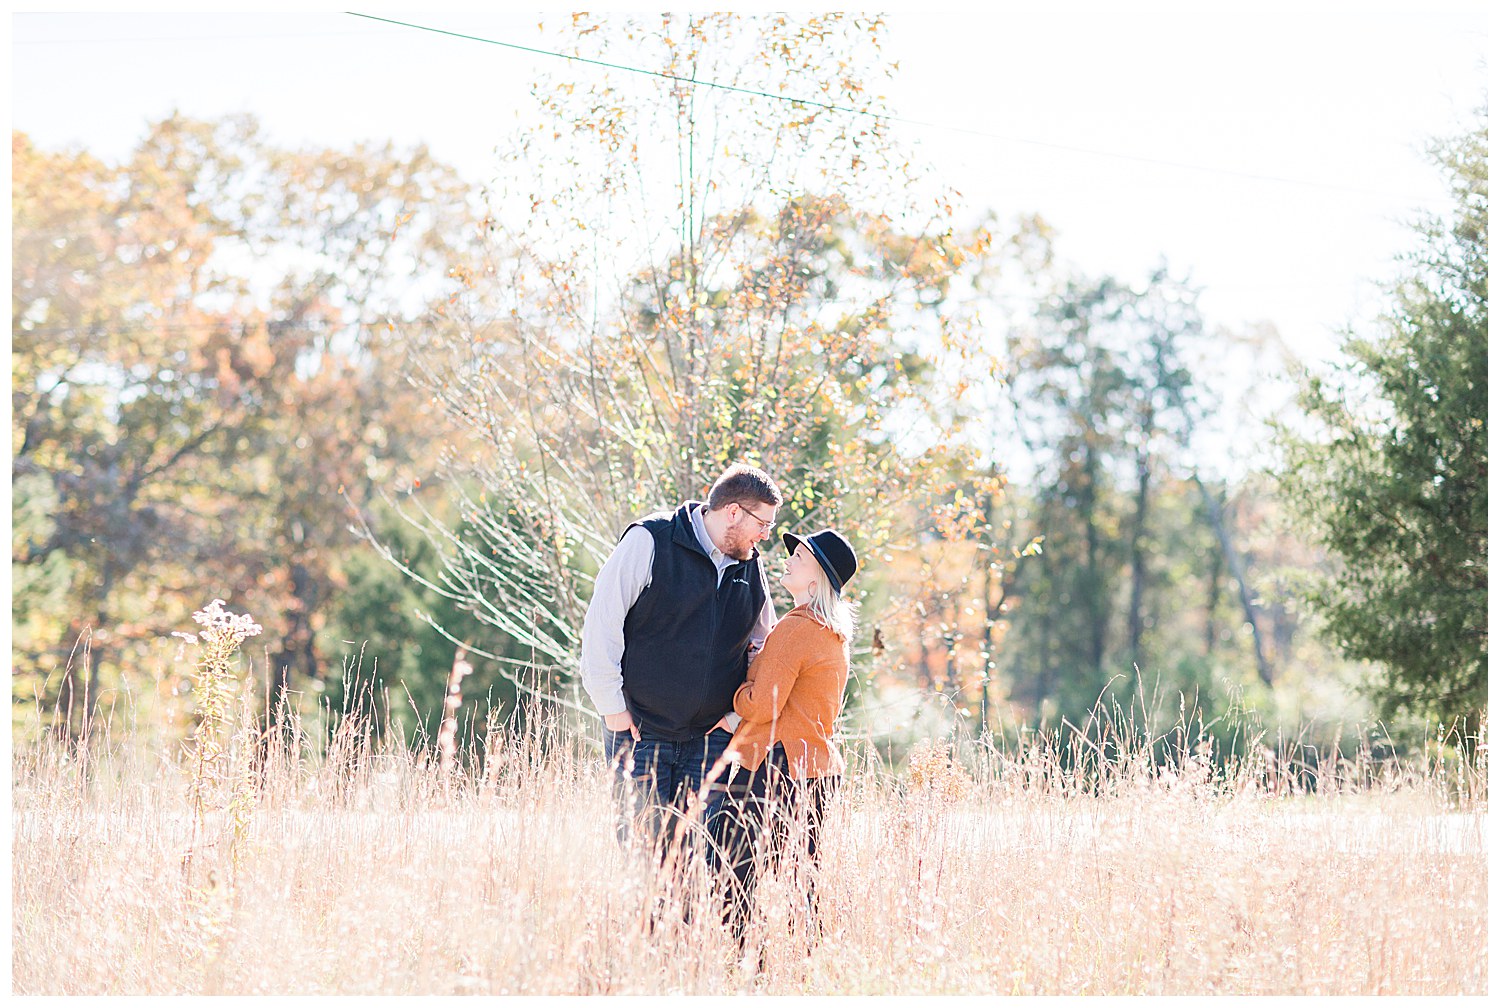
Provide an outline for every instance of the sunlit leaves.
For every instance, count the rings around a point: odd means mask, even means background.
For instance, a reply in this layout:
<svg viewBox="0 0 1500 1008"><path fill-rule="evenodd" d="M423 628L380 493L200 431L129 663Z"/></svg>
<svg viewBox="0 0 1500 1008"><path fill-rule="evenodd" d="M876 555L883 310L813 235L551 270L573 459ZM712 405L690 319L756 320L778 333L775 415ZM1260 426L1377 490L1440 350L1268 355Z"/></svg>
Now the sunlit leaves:
<svg viewBox="0 0 1500 1008"><path fill-rule="evenodd" d="M892 221L928 221L952 205L910 207L904 169L871 119L821 106L874 107L862 75L877 65L879 19L670 14L595 32L593 18L576 18L567 43L577 54L651 67L668 74L816 100L783 102L674 81L623 80L597 71L537 84L537 125L502 147L502 172L488 192L490 217L505 222L477 260L454 275L472 281L421 334L412 365L421 383L473 439L473 461L461 469L512 522L458 537L451 568L483 617L510 633L515 591L540 601L562 618L538 660L566 664L593 569L631 519L703 492L726 462L749 458L772 470L789 494L790 521L814 527L836 521L868 549L913 533L908 502L928 494L952 462L962 383L936 393L933 383L945 374L928 357L965 342L964 327L942 317L953 276L988 238L958 234L947 222L918 232ZM958 536L975 527L971 510L948 502L931 518L938 530ZM478 558L494 558L496 575L484 574Z"/></svg>
<svg viewBox="0 0 1500 1008"><path fill-rule="evenodd" d="M313 639L326 616L323 606L339 580L339 549L354 546L336 489L363 504L373 481L386 477L399 432L432 429L429 418L398 417L406 398L399 380L374 368L398 320L438 291L452 241L471 231L464 187L422 149L286 150L267 143L248 117L206 123L175 116L153 125L131 156L108 167L87 155L38 152L22 135L13 136L13 229L15 234L13 400L21 430L13 445L16 470L44 474L59 500L45 553L73 561L65 617L76 625L26 642L17 666L46 669L64 661L84 624L94 635L92 675L111 682L131 650L144 649L161 627L180 622L205 594L232 594L266 616L269 642L296 672L316 673L327 658Z"/></svg>

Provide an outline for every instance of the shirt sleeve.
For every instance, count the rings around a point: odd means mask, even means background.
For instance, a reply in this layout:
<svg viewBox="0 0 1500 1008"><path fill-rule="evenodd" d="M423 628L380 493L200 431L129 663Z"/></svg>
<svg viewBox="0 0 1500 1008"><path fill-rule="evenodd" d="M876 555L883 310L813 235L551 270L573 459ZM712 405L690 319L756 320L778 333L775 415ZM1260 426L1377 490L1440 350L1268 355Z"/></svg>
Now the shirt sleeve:
<svg viewBox="0 0 1500 1008"><path fill-rule="evenodd" d="M762 649L776 622L775 607L768 589L764 603L759 613L751 632L749 648L749 656L752 660Z"/></svg>
<svg viewBox="0 0 1500 1008"><path fill-rule="evenodd" d="M585 615L582 634L580 678L585 691L602 717L626 711L621 666L624 648L623 624L626 615L649 583L654 556L654 543L651 533L641 525L629 529L604 564L595 580L594 592Z"/></svg>

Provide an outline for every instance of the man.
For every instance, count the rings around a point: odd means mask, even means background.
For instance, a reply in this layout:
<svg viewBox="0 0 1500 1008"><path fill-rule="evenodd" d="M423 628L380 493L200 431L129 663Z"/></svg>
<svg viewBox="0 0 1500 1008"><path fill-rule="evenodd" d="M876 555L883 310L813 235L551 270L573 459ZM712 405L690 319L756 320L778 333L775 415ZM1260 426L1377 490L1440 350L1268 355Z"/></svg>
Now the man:
<svg viewBox="0 0 1500 1008"><path fill-rule="evenodd" d="M690 798L700 791L705 774L723 754L738 719L732 710L735 691L744 682L750 656L761 647L776 618L755 545L770 537L783 496L769 476L757 468L738 463L729 467L711 487L707 502L687 501L674 511L655 513L630 525L599 573L583 626L581 680L604 723L606 757L626 774L634 808L656 838L670 813L686 811ZM724 790L714 788L702 813L706 822L723 802Z"/></svg>

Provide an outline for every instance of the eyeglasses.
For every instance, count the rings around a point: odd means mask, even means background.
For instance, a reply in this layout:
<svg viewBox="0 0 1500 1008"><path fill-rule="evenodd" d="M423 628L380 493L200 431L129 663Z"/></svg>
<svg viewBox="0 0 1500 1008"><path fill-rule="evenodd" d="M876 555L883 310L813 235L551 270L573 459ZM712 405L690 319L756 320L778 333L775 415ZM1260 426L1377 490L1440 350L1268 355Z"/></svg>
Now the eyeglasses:
<svg viewBox="0 0 1500 1008"><path fill-rule="evenodd" d="M768 532L775 527L775 521L761 518L742 505L737 504L741 512L752 518L759 523L763 531Z"/></svg>

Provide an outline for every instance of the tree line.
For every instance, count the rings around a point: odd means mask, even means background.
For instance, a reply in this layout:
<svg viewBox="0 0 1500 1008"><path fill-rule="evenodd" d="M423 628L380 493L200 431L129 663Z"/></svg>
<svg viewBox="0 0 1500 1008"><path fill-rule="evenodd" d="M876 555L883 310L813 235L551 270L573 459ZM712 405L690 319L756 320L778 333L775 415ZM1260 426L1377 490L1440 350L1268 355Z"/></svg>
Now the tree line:
<svg viewBox="0 0 1500 1008"><path fill-rule="evenodd" d="M1238 706L1293 720L1329 709L1308 698L1365 674L1374 712L1477 719L1485 709L1487 148L1483 128L1443 150L1459 210L1428 225L1381 334L1351 334L1342 377L1302 375L1298 420L1284 424L1275 472L1203 464L1228 446L1204 429L1231 404L1203 365L1236 339L1201 316L1192 284L1165 266L1145 277L1082 276L1058 265L1042 218L963 226L948 194L928 195L879 123L837 110L881 108L862 77L825 78L830 45L848 67L879 67L879 20L673 16L637 24L672 77L725 80L754 91L829 83L827 108L665 84L648 99L598 83L537 82L537 123L504 145L497 181L477 189L420 148L284 149L248 119L159 121L118 165L13 135L13 721L74 734L133 695L147 718L170 728L181 707L167 636L213 596L254 614L267 630L260 675L266 709L363 711L417 738L434 736L455 648L463 645L477 668L464 687L471 716L577 702L575 647L594 572L633 516L699 494L728 459L753 460L782 480L787 525L851 528L871 564L854 680L855 709L875 712L904 690L942 698L975 733L1085 720L1098 700L1176 713L1189 700L1211 719ZM611 35L574 23L577 54L607 57Z"/></svg>

